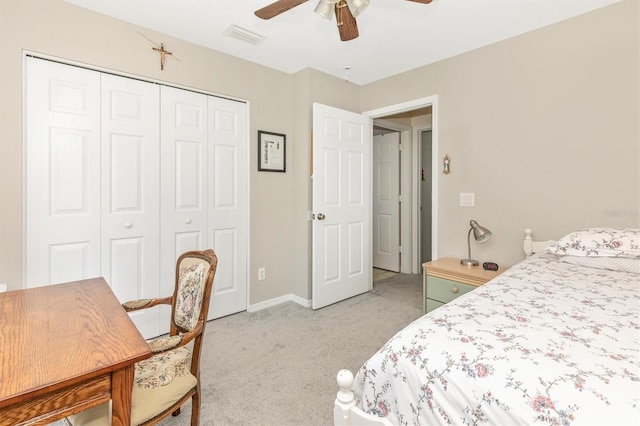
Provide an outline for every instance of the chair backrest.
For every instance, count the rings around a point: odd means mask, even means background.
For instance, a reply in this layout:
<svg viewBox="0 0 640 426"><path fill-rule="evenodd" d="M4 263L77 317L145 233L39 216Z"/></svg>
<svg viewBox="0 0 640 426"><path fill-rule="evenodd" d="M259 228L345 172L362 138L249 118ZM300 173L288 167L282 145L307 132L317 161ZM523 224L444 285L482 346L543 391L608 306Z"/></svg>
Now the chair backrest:
<svg viewBox="0 0 640 426"><path fill-rule="evenodd" d="M170 337L182 333L187 333L193 330L199 322L202 322L202 327L194 338L190 371L199 381L199 375L200 369L199 365L202 341L207 319L214 278L217 267L218 258L212 248L202 251L189 251L182 254L176 262L175 287L172 302L172 311L170 329Z"/></svg>
<svg viewBox="0 0 640 426"><path fill-rule="evenodd" d="M213 250L209 249L202 251L189 251L182 254L176 262L175 283L172 305L172 317L170 334L174 335L179 332L183 333L192 331L199 321L206 322L215 273L217 268L217 256Z"/></svg>

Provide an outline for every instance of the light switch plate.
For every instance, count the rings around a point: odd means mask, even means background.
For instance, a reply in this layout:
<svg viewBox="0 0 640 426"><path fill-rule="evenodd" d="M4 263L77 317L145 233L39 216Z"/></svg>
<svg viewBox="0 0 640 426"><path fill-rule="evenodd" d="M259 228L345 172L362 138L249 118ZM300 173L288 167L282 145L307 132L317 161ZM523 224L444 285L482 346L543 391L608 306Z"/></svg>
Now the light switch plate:
<svg viewBox="0 0 640 426"><path fill-rule="evenodd" d="M469 207L474 207L475 205L475 193L460 193L460 206Z"/></svg>

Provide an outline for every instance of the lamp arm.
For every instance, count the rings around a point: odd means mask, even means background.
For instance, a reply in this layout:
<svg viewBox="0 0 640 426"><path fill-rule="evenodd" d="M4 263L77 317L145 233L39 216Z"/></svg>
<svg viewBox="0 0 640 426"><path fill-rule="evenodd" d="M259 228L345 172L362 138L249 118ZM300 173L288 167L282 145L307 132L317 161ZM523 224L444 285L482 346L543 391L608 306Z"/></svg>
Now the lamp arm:
<svg viewBox="0 0 640 426"><path fill-rule="evenodd" d="M468 232L468 236L467 240L468 244L468 258L467 258L470 262L471 258L470 243L470 236L473 229L474 228L470 228Z"/></svg>

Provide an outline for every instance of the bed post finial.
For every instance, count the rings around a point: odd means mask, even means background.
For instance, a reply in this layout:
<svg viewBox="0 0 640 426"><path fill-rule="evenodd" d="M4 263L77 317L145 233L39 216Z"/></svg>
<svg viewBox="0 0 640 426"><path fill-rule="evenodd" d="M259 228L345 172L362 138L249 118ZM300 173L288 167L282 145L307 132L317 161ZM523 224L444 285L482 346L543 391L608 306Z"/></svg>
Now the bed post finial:
<svg viewBox="0 0 640 426"><path fill-rule="evenodd" d="M523 248L524 252L527 257L532 255L534 251L533 250L533 246L532 231L529 227L524 230L525 234L525 237L523 243Z"/></svg>
<svg viewBox="0 0 640 426"><path fill-rule="evenodd" d="M334 405L334 422L335 426L350 425L350 411L351 407L355 406L354 394L350 390L354 380L353 374L348 369L343 369L338 372L336 379L339 388Z"/></svg>

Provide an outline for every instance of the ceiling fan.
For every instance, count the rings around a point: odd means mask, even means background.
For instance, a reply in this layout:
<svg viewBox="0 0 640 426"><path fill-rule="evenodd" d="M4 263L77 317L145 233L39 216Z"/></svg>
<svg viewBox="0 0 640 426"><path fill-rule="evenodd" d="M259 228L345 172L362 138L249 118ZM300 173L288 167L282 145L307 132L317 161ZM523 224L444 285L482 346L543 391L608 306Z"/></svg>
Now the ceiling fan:
<svg viewBox="0 0 640 426"><path fill-rule="evenodd" d="M341 41L347 41L357 38L359 35L355 17L359 15L368 5L370 0L320 0L314 11L330 21L335 14ZM255 15L265 20L270 19L309 0L278 0L268 5L255 11ZM433 0L407 0L414 2L425 4L429 4Z"/></svg>

